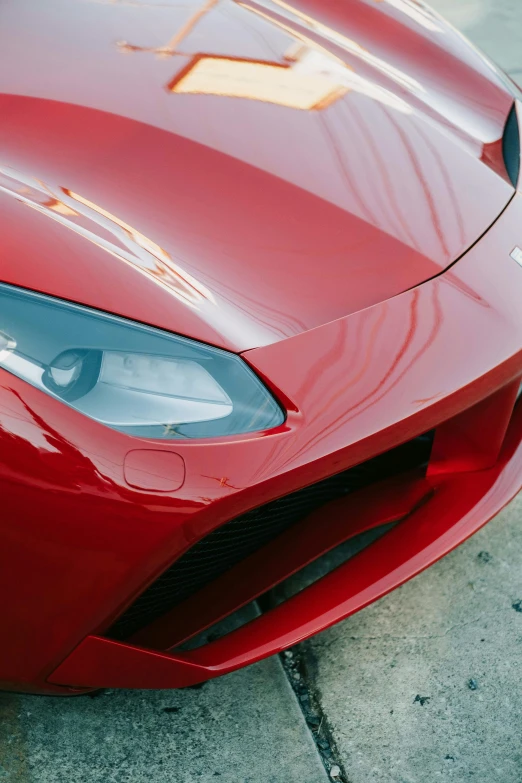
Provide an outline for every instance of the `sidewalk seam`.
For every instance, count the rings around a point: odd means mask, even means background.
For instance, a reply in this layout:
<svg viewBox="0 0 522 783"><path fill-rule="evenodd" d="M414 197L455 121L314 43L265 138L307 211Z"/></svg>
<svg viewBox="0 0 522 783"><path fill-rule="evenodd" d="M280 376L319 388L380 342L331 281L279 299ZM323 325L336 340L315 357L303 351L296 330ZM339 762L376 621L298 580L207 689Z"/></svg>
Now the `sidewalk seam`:
<svg viewBox="0 0 522 783"><path fill-rule="evenodd" d="M305 656L302 651L303 643L283 652L279 655L283 669L293 691L312 739L329 779L338 783L350 783L333 736L328 718L323 711L319 696L313 684L313 680L305 662Z"/></svg>

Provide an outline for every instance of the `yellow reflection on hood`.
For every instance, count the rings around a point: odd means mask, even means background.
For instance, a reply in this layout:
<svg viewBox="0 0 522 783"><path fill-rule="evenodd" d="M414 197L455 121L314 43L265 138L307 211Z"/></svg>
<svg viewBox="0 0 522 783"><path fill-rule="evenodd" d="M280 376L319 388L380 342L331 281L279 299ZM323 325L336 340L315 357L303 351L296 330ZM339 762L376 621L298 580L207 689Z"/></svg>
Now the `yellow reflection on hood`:
<svg viewBox="0 0 522 783"><path fill-rule="evenodd" d="M167 87L172 92L182 94L207 94L248 99L271 103L302 110L316 110L324 108L346 94L348 88L326 76L311 74L306 69L300 70L297 65L289 66L255 61L203 55L198 57L178 76Z"/></svg>

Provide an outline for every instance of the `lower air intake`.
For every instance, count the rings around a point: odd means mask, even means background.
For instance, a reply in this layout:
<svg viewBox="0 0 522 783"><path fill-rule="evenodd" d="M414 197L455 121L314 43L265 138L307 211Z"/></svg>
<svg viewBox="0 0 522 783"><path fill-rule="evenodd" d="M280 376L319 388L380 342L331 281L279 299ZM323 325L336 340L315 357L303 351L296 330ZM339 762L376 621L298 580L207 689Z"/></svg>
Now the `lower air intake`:
<svg viewBox="0 0 522 783"><path fill-rule="evenodd" d="M146 589L104 635L122 641L161 616L273 539L322 505L383 479L414 469L424 470L429 460L433 438L430 432L367 462L268 503L224 524L199 541L176 561L152 584Z"/></svg>

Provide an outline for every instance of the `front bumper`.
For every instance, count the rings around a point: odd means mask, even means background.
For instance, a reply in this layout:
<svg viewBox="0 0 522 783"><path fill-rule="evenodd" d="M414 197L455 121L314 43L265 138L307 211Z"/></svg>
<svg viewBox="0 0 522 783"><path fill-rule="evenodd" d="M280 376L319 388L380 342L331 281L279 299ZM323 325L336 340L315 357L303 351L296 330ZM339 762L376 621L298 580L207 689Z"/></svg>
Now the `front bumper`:
<svg viewBox="0 0 522 783"><path fill-rule="evenodd" d="M0 373L0 482L4 500L0 531L0 593L11 598L0 610L5 642L0 652L0 687L63 693L96 687L183 687L213 677L277 652L353 613L430 565L486 523L522 486L522 408L515 401L522 371L522 269L509 255L522 241L522 195L518 194L490 231L456 264L444 274L393 299L282 342L243 354L288 408L287 422L273 433L209 442L144 443L97 425L4 372ZM427 476L405 476L354 494L315 513L260 553L245 561L127 643L107 639L104 632L141 591L196 541L216 527L250 509L360 463L434 428L437 435ZM402 521L359 555L293 598L223 638L192 651L169 653L163 651L241 606L338 543L363 530L398 519ZM168 493L135 490L126 483L122 466L129 450L146 447L180 454L187 470L182 488Z"/></svg>

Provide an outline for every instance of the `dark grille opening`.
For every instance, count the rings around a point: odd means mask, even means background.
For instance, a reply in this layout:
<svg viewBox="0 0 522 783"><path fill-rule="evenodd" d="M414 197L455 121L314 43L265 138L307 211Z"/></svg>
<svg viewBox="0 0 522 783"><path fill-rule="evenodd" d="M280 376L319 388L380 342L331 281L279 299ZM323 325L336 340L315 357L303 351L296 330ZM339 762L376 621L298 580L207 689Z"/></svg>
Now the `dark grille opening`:
<svg viewBox="0 0 522 783"><path fill-rule="evenodd" d="M327 503L378 481L417 468L423 471L428 463L434 432L430 432L362 464L268 503L224 524L199 541L176 561L152 584L147 588L113 625L106 634L110 639L125 639L164 614L228 570L234 565L268 543L314 510Z"/></svg>

